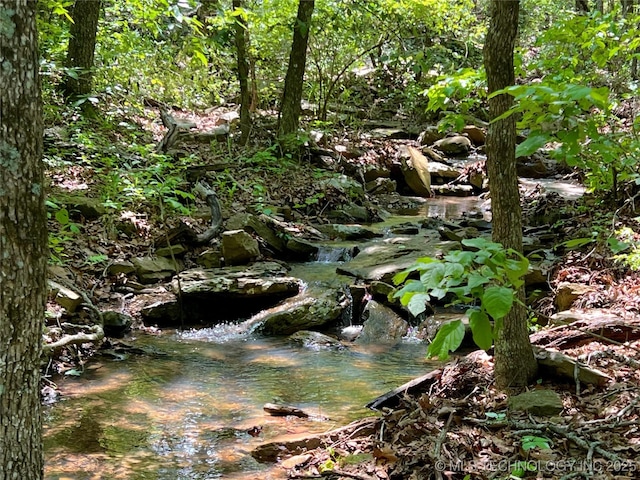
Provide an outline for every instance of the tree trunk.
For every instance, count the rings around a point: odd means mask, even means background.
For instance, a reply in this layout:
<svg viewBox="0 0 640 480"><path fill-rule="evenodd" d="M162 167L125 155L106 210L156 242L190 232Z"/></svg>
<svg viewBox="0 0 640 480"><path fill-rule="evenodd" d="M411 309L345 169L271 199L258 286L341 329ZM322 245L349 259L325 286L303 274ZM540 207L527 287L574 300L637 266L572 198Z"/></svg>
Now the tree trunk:
<svg viewBox="0 0 640 480"><path fill-rule="evenodd" d="M249 89L249 66L247 57L245 31L247 27L247 23L243 15L237 15L235 26L235 40L237 55L237 59L238 77L240 89L240 129L241 131L240 144L245 145L248 139L251 128L250 107L251 101L251 97ZM234 10L242 8L242 0L233 0L233 6Z"/></svg>
<svg viewBox="0 0 640 480"><path fill-rule="evenodd" d="M588 13L589 11L588 0L576 0L575 3L575 11L581 14Z"/></svg>
<svg viewBox="0 0 640 480"><path fill-rule="evenodd" d="M38 480L43 478L42 427L40 401L40 359L46 290L47 240L43 169L41 161L43 130L39 75L39 57L37 44L36 15L37 2L29 0L3 0L0 4L0 54L2 61L0 72L0 180L0 473L0 479Z"/></svg>
<svg viewBox="0 0 640 480"><path fill-rule="evenodd" d="M493 240L518 251L522 252L522 220L515 153L516 139L516 120L513 116L493 122L489 126L487 141L487 165L489 178L493 220ZM497 385L503 387L527 385L536 374L537 366L530 343L528 334L526 312L524 305L515 304L511 311L504 319L495 341L495 373ZM519 0L491 0L491 19L484 49L484 60L489 94L515 84L513 55L518 26ZM502 94L489 99L490 118L495 118L508 111L512 104L512 97L506 94ZM525 297L522 288L518 293L520 300Z"/></svg>
<svg viewBox="0 0 640 480"><path fill-rule="evenodd" d="M101 7L101 0L76 0L70 13L73 20L70 29L70 35L65 66L73 71L66 78L63 88L65 97L71 100L75 100L79 97L91 93L92 89L92 70L94 66L94 56L98 23Z"/></svg>
<svg viewBox="0 0 640 480"><path fill-rule="evenodd" d="M307 46L310 30L311 19L314 7L314 0L299 0L298 12L294 28L294 32L288 68L285 79L285 83L281 105L278 132L280 138L297 132L301 110L301 105L304 75L305 71Z"/></svg>

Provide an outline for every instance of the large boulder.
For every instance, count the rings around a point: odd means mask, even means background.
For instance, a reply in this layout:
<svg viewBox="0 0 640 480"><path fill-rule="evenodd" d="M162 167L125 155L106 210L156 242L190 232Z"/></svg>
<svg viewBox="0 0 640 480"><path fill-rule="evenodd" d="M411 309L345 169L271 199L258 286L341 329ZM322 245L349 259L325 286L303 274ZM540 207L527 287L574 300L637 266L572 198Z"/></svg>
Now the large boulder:
<svg viewBox="0 0 640 480"><path fill-rule="evenodd" d="M240 265L245 264L258 258L260 254L259 245L256 239L244 230L223 231L222 238L222 251L226 266Z"/></svg>
<svg viewBox="0 0 640 480"><path fill-rule="evenodd" d="M405 181L413 193L419 196L428 197L432 196L431 183L431 177L428 165L428 159L421 152L410 146L405 149L401 149L400 153L401 161L401 170Z"/></svg>
<svg viewBox="0 0 640 480"><path fill-rule="evenodd" d="M301 330L306 330L330 325L340 318L344 305L340 290L324 287L312 287L294 297L285 300L276 306L260 312L245 322L250 330L254 330L267 335L290 335Z"/></svg>
<svg viewBox="0 0 640 480"><path fill-rule="evenodd" d="M430 232L428 236L405 236L393 237L382 240L364 244L355 258L337 268L338 273L351 276L368 281L381 281L391 284L394 275L414 264L417 258L424 256L437 256L461 245L457 242L449 241L440 241L436 238L437 232Z"/></svg>
<svg viewBox="0 0 640 480"><path fill-rule="evenodd" d="M368 318L364 323L362 331L355 341L356 344L396 344L400 342L403 336L407 334L409 324L401 317L388 307L372 300L366 305L363 316Z"/></svg>
<svg viewBox="0 0 640 480"><path fill-rule="evenodd" d="M260 262L247 267L237 266L209 269L194 269L183 272L173 280L171 286L173 293L172 297L143 308L142 313L145 322L165 326L175 324L179 316L177 296L180 292L184 320L186 324L213 324L225 321L247 318L266 308L270 308L286 298L298 294L300 290L300 280L286 275L286 269L275 262Z"/></svg>
<svg viewBox="0 0 640 480"><path fill-rule="evenodd" d="M178 269L176 265L172 259L163 257L154 258L150 257L137 257L132 260L136 273L140 282L144 284L149 284L164 280L175 274Z"/></svg>
<svg viewBox="0 0 640 480"><path fill-rule="evenodd" d="M249 213L239 213L226 220L226 226L231 230L244 230L250 233L254 233L260 237L271 250L278 252L283 252L285 249L285 242L274 230L257 216Z"/></svg>
<svg viewBox="0 0 640 480"><path fill-rule="evenodd" d="M444 138L435 142L433 146L447 156L467 156L472 148L471 140L467 137L462 135L455 135L453 136Z"/></svg>

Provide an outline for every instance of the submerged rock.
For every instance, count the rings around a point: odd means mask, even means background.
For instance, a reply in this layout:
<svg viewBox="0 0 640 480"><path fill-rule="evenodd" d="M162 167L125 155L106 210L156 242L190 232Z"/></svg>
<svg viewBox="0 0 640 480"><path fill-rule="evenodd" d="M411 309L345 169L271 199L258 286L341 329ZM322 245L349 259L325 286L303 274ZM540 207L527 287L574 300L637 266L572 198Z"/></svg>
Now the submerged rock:
<svg viewBox="0 0 640 480"><path fill-rule="evenodd" d="M345 346L339 341L334 338L319 332L305 330L301 330L293 334L289 337L290 341L308 348L328 348L341 349Z"/></svg>

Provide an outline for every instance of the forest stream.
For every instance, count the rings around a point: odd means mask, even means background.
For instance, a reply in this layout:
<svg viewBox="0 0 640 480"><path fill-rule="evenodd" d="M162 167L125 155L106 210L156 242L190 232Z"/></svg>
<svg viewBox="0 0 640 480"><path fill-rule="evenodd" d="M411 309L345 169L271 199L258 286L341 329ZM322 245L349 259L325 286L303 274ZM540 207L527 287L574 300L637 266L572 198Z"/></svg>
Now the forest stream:
<svg viewBox="0 0 640 480"><path fill-rule="evenodd" d="M95 357L78 376L68 375L58 383L63 400L45 408L46 480L132 479L165 480L286 478L283 469L255 461L248 453L258 444L288 435L324 432L371 414L364 406L367 402L409 380L436 368L438 362L425 360L425 344L410 334L395 346L351 346L340 350L299 346L282 337L262 337L239 330L236 324L221 324L211 328L184 331L166 330L154 335L137 332L125 340L139 353ZM475 197L441 197L430 200L417 210L404 212L372 227L384 231L393 225L417 218L432 217L454 219L470 212L483 213L481 200ZM292 265L291 274L309 283L340 280L331 251L327 249L316 262ZM267 402L292 405L311 414L310 418L268 416L262 409Z"/></svg>

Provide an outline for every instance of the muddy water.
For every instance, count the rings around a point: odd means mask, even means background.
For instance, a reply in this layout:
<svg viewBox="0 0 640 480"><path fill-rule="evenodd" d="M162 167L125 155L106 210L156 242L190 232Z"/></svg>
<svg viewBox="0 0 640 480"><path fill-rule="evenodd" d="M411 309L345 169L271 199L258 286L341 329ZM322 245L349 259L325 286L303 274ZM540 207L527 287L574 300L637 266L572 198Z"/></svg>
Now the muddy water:
<svg viewBox="0 0 640 480"><path fill-rule="evenodd" d="M138 336L136 344L156 353L130 356L123 360L102 359L92 365L79 377L67 378L60 384L65 399L45 411L46 479L156 479L161 480L232 478L237 479L284 478L282 470L256 463L247 453L255 444L284 435L325 431L371 413L362 407L367 401L434 367L424 361L425 347L409 340L393 348L362 351L355 349L342 351L310 350L291 345L284 339L251 338L234 332L231 326L185 334L167 333L160 336ZM299 407L317 415L315 419L270 418L261 409L267 402L279 402ZM253 427L262 427L260 436L254 437L246 433Z"/></svg>

